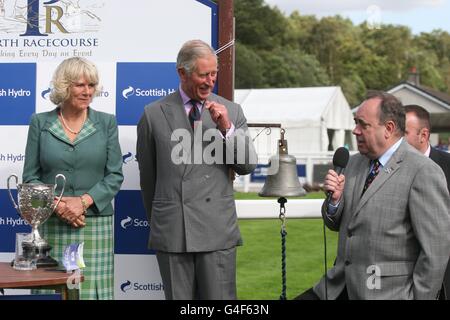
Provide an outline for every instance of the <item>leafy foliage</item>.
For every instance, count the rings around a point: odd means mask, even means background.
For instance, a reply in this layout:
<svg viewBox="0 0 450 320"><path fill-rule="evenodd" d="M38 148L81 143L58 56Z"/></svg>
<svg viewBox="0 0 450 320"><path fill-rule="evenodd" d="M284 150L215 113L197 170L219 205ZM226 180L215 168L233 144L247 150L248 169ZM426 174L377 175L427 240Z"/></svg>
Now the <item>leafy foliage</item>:
<svg viewBox="0 0 450 320"><path fill-rule="evenodd" d="M387 90L408 78L411 68L416 66L422 84L444 92L449 92L450 84L450 34L442 29L418 35L413 35L408 27L399 25L383 25L377 29L370 29L366 23L355 25L349 20L338 15L320 19L310 15L302 15L296 10L289 16L284 16L277 7L271 7L262 0L235 0L236 34L237 41L236 52L236 88L264 88L299 87L333 85L341 86L350 104L355 105L361 101L368 89Z"/></svg>

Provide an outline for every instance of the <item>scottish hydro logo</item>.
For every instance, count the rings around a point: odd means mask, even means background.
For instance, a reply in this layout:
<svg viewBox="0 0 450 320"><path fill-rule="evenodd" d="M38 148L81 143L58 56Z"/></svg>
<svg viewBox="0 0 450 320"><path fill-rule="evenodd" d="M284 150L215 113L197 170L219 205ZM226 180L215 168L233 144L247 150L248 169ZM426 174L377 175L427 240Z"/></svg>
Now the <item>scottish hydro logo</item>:
<svg viewBox="0 0 450 320"><path fill-rule="evenodd" d="M123 90L122 93L123 98L127 100L132 96L141 97L163 97L176 91L174 90L176 89L166 88L168 89L162 88L145 88L147 89L140 88L136 88L136 90L133 86L129 86Z"/></svg>
<svg viewBox="0 0 450 320"><path fill-rule="evenodd" d="M154 252L148 248L148 242L150 230L150 226L144 208L141 190L120 190L114 199L115 213L114 236L115 237L114 250L115 254L154 254Z"/></svg>
<svg viewBox="0 0 450 320"><path fill-rule="evenodd" d="M149 225L148 221L136 218L134 218L134 219L129 216L127 216L127 217L121 220L120 224L123 229L126 229L130 227L143 228L141 227L148 228L149 226Z"/></svg>
<svg viewBox="0 0 450 320"><path fill-rule="evenodd" d="M35 81L36 77L36 64L32 63L0 63L0 75L6 75L0 77L0 105L4 110L0 119L0 125L28 125L30 117L35 112L36 98L36 85Z"/></svg>
<svg viewBox="0 0 450 320"><path fill-rule="evenodd" d="M132 225L132 218L128 216L124 219L122 219L121 224L120 222L122 228L125 229L130 226Z"/></svg>
<svg viewBox="0 0 450 320"><path fill-rule="evenodd" d="M141 291L139 292L146 291L150 291L148 292L155 291L164 291L163 284L159 282L153 283L147 283L133 282L132 284L132 282L128 280L126 281L120 285L120 288L123 293L125 293L131 290L134 291Z"/></svg>
<svg viewBox="0 0 450 320"><path fill-rule="evenodd" d="M131 86L127 87L129 88L123 90L122 92L122 96L126 99L128 99L128 97L134 95L135 91L133 87Z"/></svg>
<svg viewBox="0 0 450 320"><path fill-rule="evenodd" d="M119 125L136 125L142 115L143 107L172 93L178 88L179 82L175 63L151 63L129 62L121 62L117 64L116 100L116 115Z"/></svg>
<svg viewBox="0 0 450 320"><path fill-rule="evenodd" d="M95 95L95 98L105 98L109 97L110 94L109 91L108 91L101 89L100 91L99 89ZM50 93L51 95L52 88L49 87L41 91L41 97L46 100L50 100Z"/></svg>
<svg viewBox="0 0 450 320"><path fill-rule="evenodd" d="M137 161L136 156L134 155L130 152L127 153L122 156L123 160L123 164L125 164L129 163L133 161Z"/></svg>
<svg viewBox="0 0 450 320"><path fill-rule="evenodd" d="M121 284L120 287L121 291L125 293L126 292L132 288L132 284L128 279L127 281Z"/></svg>
<svg viewBox="0 0 450 320"><path fill-rule="evenodd" d="M44 90L41 93L41 97L46 100L49 100L49 96L51 92L51 88L48 88Z"/></svg>

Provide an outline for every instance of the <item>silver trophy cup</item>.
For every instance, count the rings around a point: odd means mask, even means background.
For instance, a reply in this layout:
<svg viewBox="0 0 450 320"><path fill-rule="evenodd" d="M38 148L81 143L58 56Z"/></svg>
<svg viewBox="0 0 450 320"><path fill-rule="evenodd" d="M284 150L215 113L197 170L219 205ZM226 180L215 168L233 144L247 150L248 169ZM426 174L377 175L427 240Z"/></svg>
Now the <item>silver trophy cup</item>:
<svg viewBox="0 0 450 320"><path fill-rule="evenodd" d="M46 221L51 215L59 203L64 191L66 180L65 176L61 174L56 175L55 180L55 184L46 184L28 183L18 184L18 177L12 173L7 180L7 186L10 198L15 208L19 214L32 228L32 232L28 238L22 243L24 255L37 256L37 267L49 267L59 265L55 259L51 258L49 254L51 247L46 240L42 238L37 228ZM15 202L10 189L10 179L15 177L17 188L17 193L18 203ZM58 178L63 178L63 183L61 191L55 204L55 193Z"/></svg>

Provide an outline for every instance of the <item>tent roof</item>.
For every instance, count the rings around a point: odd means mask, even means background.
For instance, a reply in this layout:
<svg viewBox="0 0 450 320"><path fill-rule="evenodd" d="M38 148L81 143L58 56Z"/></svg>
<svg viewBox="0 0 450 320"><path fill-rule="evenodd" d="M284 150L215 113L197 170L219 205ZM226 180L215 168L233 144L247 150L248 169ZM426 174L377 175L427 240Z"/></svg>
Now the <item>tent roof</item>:
<svg viewBox="0 0 450 320"><path fill-rule="evenodd" d="M354 127L352 114L348 103L340 87L308 87L306 88L287 88L265 89L235 89L235 102L241 104L247 119L249 123L280 123L284 126L304 126L315 127L319 126L323 121L328 129L343 129L350 130Z"/></svg>

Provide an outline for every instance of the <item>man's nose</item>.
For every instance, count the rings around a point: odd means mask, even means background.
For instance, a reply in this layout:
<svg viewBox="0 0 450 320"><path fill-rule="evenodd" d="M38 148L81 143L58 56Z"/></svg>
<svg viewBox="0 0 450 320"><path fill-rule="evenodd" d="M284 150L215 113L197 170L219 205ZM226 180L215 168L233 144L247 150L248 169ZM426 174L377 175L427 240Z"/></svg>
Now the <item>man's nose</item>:
<svg viewBox="0 0 450 320"><path fill-rule="evenodd" d="M208 75L207 73L206 81L209 86L213 86L216 80L217 75L216 77L216 75L212 75L209 73Z"/></svg>

